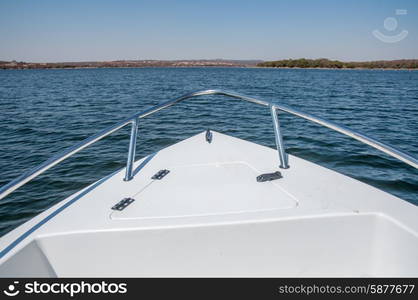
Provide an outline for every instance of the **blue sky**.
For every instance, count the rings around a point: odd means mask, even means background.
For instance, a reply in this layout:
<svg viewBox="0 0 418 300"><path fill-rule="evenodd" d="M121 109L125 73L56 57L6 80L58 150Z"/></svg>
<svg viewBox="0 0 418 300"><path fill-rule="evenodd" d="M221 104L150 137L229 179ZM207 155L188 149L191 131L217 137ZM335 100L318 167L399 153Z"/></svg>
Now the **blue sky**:
<svg viewBox="0 0 418 300"><path fill-rule="evenodd" d="M418 58L418 0L277 0L273 1L261 0L255 1L215 0L171 1L83 0L52 1L46 0L0 0L0 60L9 60L45 62L132 59L261 59L266 60L290 58L327 58L352 61L409 58ZM378 28L383 34L394 35L404 30L408 31L407 37L396 43L385 43L373 36L372 31ZM397 30L389 31L384 28L383 22L388 17L394 17L398 22ZM395 15L395 9L407 9L407 15Z"/></svg>

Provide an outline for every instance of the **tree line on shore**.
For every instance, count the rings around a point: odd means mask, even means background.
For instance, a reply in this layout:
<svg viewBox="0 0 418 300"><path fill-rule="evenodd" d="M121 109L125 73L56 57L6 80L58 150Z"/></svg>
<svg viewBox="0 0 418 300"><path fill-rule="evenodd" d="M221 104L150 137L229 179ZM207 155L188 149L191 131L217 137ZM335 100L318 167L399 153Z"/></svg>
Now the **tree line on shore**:
<svg viewBox="0 0 418 300"><path fill-rule="evenodd" d="M323 58L319 59L308 59L302 58L300 59L289 59L273 61L268 61L262 62L257 64L258 67L266 67L289 68L335 68L339 69L346 68L352 69L356 68L379 69L418 69L418 59L405 59L401 60L379 61L351 62L344 62L336 60L331 60Z"/></svg>

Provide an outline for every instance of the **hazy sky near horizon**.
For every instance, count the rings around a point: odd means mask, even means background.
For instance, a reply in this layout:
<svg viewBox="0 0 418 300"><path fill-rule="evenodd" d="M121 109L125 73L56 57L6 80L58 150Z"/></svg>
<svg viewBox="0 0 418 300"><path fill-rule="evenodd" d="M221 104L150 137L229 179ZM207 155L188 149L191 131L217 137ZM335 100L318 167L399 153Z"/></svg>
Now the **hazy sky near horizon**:
<svg viewBox="0 0 418 300"><path fill-rule="evenodd" d="M261 59L266 60L290 58L318 58L323 57L348 61L413 58L418 58L418 0L412 0L270 0L247 1L243 0L170 1L86 0L57 1L47 0L0 0L0 60L9 60L43 62L133 59ZM372 31L377 29L386 36L395 36L407 29L408 35L397 43L386 43L373 36ZM396 15L397 8L407 10L407 14ZM384 28L384 22L389 16L391 18Z"/></svg>

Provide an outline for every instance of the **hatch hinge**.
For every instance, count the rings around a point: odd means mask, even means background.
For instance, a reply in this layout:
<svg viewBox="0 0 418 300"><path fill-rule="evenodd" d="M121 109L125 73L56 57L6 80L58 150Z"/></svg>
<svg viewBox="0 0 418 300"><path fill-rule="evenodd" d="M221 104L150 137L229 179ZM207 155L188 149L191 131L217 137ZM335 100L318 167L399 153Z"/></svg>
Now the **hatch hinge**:
<svg viewBox="0 0 418 300"><path fill-rule="evenodd" d="M270 181L282 178L282 176L280 172L279 171L275 171L277 172L269 173L262 174L256 177L257 182L263 182Z"/></svg>
<svg viewBox="0 0 418 300"><path fill-rule="evenodd" d="M151 177L151 179L161 180L161 179L167 175L170 171L166 169L165 169L158 171L156 174Z"/></svg>
<svg viewBox="0 0 418 300"><path fill-rule="evenodd" d="M124 198L116 204L110 209L114 210L121 211L124 209L133 202L136 200L132 198Z"/></svg>
<svg viewBox="0 0 418 300"><path fill-rule="evenodd" d="M207 129L206 133L205 138L208 143L211 143L212 141L213 134L212 133L210 130L211 129Z"/></svg>

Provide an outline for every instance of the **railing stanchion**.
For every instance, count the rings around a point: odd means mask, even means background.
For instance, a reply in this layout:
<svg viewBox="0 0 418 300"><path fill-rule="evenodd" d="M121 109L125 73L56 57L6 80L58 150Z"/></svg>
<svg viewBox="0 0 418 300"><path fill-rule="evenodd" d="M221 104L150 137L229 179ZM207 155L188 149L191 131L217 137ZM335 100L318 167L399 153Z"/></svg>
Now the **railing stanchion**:
<svg viewBox="0 0 418 300"><path fill-rule="evenodd" d="M276 147L278 152L280 163L279 167L283 169L285 169L289 168L288 161L288 155L286 154L282 135L280 127L280 125L276 109L277 108L273 105L269 105L273 122L273 124L275 135Z"/></svg>
<svg viewBox="0 0 418 300"><path fill-rule="evenodd" d="M135 118L132 123L130 139L128 155L126 169L125 177L124 180L126 181L130 181L133 177L133 166L135 159L136 145L138 129L138 118Z"/></svg>

